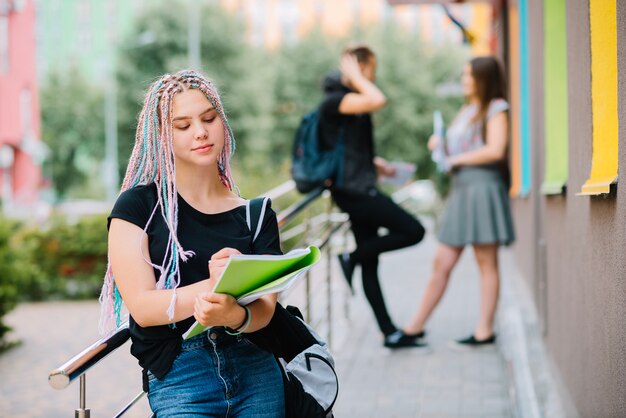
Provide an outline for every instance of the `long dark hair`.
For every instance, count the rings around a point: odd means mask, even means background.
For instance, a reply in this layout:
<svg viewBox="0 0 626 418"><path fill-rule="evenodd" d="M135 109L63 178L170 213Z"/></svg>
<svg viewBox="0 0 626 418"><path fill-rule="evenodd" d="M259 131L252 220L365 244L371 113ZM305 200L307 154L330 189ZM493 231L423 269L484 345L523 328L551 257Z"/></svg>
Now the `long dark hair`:
<svg viewBox="0 0 626 418"><path fill-rule="evenodd" d="M485 121L489 105L492 100L499 98L506 99L506 88L503 73L500 65L496 58L492 56L474 57L470 62L471 72L474 79L476 92L480 103L479 110L473 121Z"/></svg>
<svg viewBox="0 0 626 418"><path fill-rule="evenodd" d="M476 94L479 99L479 110L473 120L475 122L480 121L483 141L487 141L487 111L492 100L497 99L506 99L506 89L503 71L497 59L492 56L475 57L470 62L471 72L474 79ZM497 163L507 189L511 187L511 175L508 158L509 149L507 145L506 157Z"/></svg>

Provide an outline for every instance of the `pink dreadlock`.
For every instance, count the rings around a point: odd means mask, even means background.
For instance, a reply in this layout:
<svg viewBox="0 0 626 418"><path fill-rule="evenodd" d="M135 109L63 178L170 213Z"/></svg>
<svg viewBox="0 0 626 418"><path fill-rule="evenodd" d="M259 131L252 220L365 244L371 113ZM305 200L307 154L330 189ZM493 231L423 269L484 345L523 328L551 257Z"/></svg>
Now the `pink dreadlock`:
<svg viewBox="0 0 626 418"><path fill-rule="evenodd" d="M145 97L143 107L139 117L134 146L120 192L125 191L135 186L156 183L158 201L144 229L146 231L158 208L170 232L166 253L162 266L150 264L160 272L156 289L176 289L180 283L179 260L185 261L195 253L183 249L177 237L178 213L175 160L172 145L172 103L175 95L187 89L198 89L208 98L222 120L224 128L224 146L218 160L218 171L221 182L230 190L236 189L231 173L229 161L235 149L234 137L226 117L218 91L213 83L200 73L185 69L173 75L168 74L164 75L151 85ZM101 312L99 328L101 334L107 335L121 325L122 300L113 278L110 263L108 263L100 298ZM176 299L175 291L166 314L173 320Z"/></svg>

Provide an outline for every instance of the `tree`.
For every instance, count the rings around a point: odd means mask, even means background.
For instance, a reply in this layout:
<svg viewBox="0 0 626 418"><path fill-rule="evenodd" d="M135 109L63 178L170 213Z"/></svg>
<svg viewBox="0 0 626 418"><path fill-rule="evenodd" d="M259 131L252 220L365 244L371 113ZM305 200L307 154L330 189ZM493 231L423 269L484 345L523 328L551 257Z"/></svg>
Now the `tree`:
<svg viewBox="0 0 626 418"><path fill-rule="evenodd" d="M273 151L269 158L274 165L289 161L292 147L293 138L301 118L306 113L314 109L319 103L322 97L322 81L325 75L333 68L337 66L338 56L340 50L338 41L324 37L317 29L296 44L287 45L275 54L273 61L275 107L271 110L273 122L271 134Z"/></svg>
<svg viewBox="0 0 626 418"><path fill-rule="evenodd" d="M218 7L196 4L196 11L201 17L201 55L203 72L213 78L220 90L226 111L237 142L237 150L233 162L236 178L242 177L243 195L248 196L259 193L288 178L293 137L301 117L318 105L322 96L321 81L327 72L337 67L340 50L347 40L326 37L318 30L294 44L286 44L274 52L250 46L244 37L245 31L242 20ZM384 157L417 163L419 178L433 177L434 169L425 144L431 132L433 110L440 109L448 122L460 103L460 98L443 98L436 95L436 85L457 79L465 56L462 48L451 45L434 50L416 36L390 24L380 27L362 29L351 38L369 40L379 57L379 83L389 100L388 107L375 114L377 152ZM164 73L177 71L187 66L187 3L175 0L174 4L151 3L135 23L134 30L121 44L118 67L120 168L122 176L134 142L137 116L141 108L144 93L154 79ZM154 41L141 46L138 40L150 33Z"/></svg>
<svg viewBox="0 0 626 418"><path fill-rule="evenodd" d="M461 98L440 97L435 90L441 83L458 80L465 57L465 52L455 45L440 46L436 49L422 40L417 34L408 34L395 26L388 24L368 33L367 37L377 54L378 60L377 82L388 98L387 106L374 115L376 146L377 153L388 159L397 159L417 163L417 178L428 178L433 176L434 169L426 143L432 132L434 110L440 110L449 123L461 102Z"/></svg>
<svg viewBox="0 0 626 418"><path fill-rule="evenodd" d="M264 109L272 108L271 86L263 52L250 47L244 38L245 30L243 22L238 18L217 7L194 3L195 11L201 15L201 71L215 82L220 91L226 112L237 142L237 161L241 161L248 154L269 153L267 140L271 126L270 112ZM187 67L187 2L176 1L172 4L152 3L137 19L132 33L125 39L119 52L118 82L119 86L119 152L120 170L123 175L134 142L137 116L141 109L143 97L151 82L164 73L178 71ZM151 33L155 41L142 46L137 44L137 39L144 33ZM170 10L180 10L172 14Z"/></svg>
<svg viewBox="0 0 626 418"><path fill-rule="evenodd" d="M71 189L81 186L89 176L89 167L103 158L104 146L104 109L103 94L99 87L88 83L76 70L67 74L53 73L48 77L41 90L42 139L49 148L51 153L43 168L45 173L51 176L58 199L65 198Z"/></svg>
<svg viewBox="0 0 626 418"><path fill-rule="evenodd" d="M377 83L388 98L388 105L382 110L374 114L376 153L384 157L416 163L418 167L417 177L422 178L436 177L426 143L432 132L432 116L434 110L439 109L448 123L462 101L460 97L439 97L435 88L442 83L458 80L466 54L459 46L449 45L435 50L417 36L389 24L381 27L358 29L350 39L363 39L371 44L378 57ZM322 96L321 79L331 70L337 68L341 49L348 40L327 38L318 31L294 45L287 46L280 50L274 62L275 70L274 93L276 105L274 109L274 122L271 134L273 154L268 158L275 164L285 161L289 161L293 137L301 117L318 105Z"/></svg>

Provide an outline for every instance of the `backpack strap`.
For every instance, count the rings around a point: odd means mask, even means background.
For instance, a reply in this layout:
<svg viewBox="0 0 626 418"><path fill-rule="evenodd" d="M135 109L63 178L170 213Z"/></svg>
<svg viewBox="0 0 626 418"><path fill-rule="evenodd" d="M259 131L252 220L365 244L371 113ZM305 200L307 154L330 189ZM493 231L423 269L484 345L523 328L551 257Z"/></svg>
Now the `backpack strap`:
<svg viewBox="0 0 626 418"><path fill-rule="evenodd" d="M263 220L269 199L268 197L261 197L246 201L246 222L250 231L251 231L253 237L252 240L253 244L260 232Z"/></svg>

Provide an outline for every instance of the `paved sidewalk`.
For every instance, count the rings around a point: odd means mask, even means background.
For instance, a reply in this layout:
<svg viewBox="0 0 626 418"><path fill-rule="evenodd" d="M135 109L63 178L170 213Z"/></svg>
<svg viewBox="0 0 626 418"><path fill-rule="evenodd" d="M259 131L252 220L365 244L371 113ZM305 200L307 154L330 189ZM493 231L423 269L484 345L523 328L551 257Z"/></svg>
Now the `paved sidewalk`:
<svg viewBox="0 0 626 418"><path fill-rule="evenodd" d="M456 353L446 347L449 340L465 336L471 332L477 317L479 303L478 274L469 249L454 273L449 290L428 326L428 341L433 351L426 355L410 349L393 351L383 348L381 339L357 279L357 295L349 300L348 317L343 314L345 287L336 273L332 285L333 312L333 346L340 378L340 396L336 403L335 416L339 418L478 417L517 417L509 393L510 387L506 364L498 347L470 353ZM14 336L24 341L21 346L0 356L0 416L19 418L45 417L50 418L73 416L73 411L78 405L78 382L61 391L53 390L47 383L48 373L97 339L96 327L98 314L97 301L22 304L8 316L7 321L15 329ZM409 319L419 300L429 274L435 245L433 234L429 232L425 241L415 247L385 255L380 266L383 286L392 316L400 325ZM87 374L87 406L91 408L93 417L110 417L140 390L140 376L136 362L128 353L128 344ZM508 250L503 250L502 265L503 286L508 288L509 271L515 268ZM148 417L149 410L145 397L126 417ZM316 284L319 301L324 301L325 289ZM333 262L332 269L338 274L338 266ZM322 310L322 306L314 307L315 313ZM297 299L295 293L286 302ZM317 328L324 334L324 324ZM358 269L355 278L361 277Z"/></svg>
<svg viewBox="0 0 626 418"><path fill-rule="evenodd" d="M498 348L488 348L475 352L456 352L448 348L448 341L470 335L478 316L479 300L478 274L471 249L467 249L453 275L449 288L427 327L427 340L432 352L425 354L419 350L405 349L393 351L382 347L382 340L360 287L351 303L350 320L342 319L345 336L334 348L341 379L341 390L336 409L336 417L434 418L455 417L516 417L509 394L510 387L506 364ZM399 327L409 320L420 299L429 275L436 243L433 234L429 232L426 239L419 246L384 255L380 267L383 289L392 316ZM512 268L510 255L502 259L503 283L506 287L507 270ZM358 270L355 279L360 277Z"/></svg>

